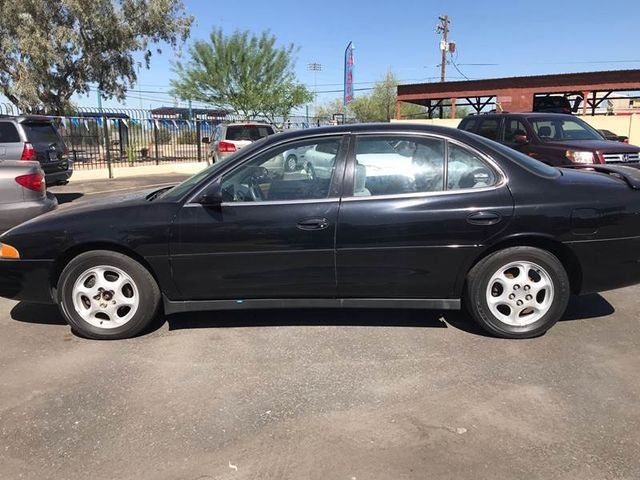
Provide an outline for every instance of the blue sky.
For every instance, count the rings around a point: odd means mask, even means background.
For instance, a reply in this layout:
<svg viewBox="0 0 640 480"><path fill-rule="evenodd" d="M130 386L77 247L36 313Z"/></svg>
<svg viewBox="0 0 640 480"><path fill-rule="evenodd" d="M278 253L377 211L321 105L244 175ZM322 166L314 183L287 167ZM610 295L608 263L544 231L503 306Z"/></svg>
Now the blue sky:
<svg viewBox="0 0 640 480"><path fill-rule="evenodd" d="M214 25L230 32L238 28L259 32L269 28L281 44L294 43L299 47L296 70L300 81L313 88L315 76L307 70L307 63L316 62L323 64L323 70L317 74L318 91L341 90L343 77L343 53L348 42L353 41L356 47L355 88L368 88L390 68L403 83L435 81L439 74L439 37L434 31L439 15L448 14L452 21L450 39L458 44L457 62L464 74L471 78L481 78L581 71L640 68L640 39L639 35L640 3L636 0L621 0L607 4L590 0L560 0L510 1L472 0L457 1L411 0L406 1L354 0L309 2L289 0L253 1L185 0L186 10L197 18L189 41L206 38ZM175 57L170 48L164 48L164 54L153 56L150 71L141 71L139 86L129 93L127 106L139 108L141 95L143 108L173 103L167 93L172 75L171 62ZM318 95L320 103L339 97L342 93L323 93ZM83 105L96 105L95 96L76 99ZM457 80L461 75L449 66L448 77ZM498 64L485 66L464 65L473 63ZM148 92L139 94L137 88ZM116 105L108 100L105 105Z"/></svg>

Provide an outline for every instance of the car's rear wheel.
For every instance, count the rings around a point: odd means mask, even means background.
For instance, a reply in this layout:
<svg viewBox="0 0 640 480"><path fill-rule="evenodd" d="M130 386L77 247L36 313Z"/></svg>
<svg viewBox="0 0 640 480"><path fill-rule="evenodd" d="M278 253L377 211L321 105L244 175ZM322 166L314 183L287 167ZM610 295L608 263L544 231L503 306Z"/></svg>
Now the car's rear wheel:
<svg viewBox="0 0 640 480"><path fill-rule="evenodd" d="M160 300L160 292L157 284L147 269L131 258L116 252L101 250L82 253L69 262L60 277L58 284L58 301L62 314L73 329L85 337L96 339L118 339L131 337L141 332L151 321L157 312Z"/></svg>
<svg viewBox="0 0 640 480"><path fill-rule="evenodd" d="M297 168L297 158L294 154L289 154L285 160L285 171L288 172L292 172L296 170Z"/></svg>
<svg viewBox="0 0 640 480"><path fill-rule="evenodd" d="M468 309L480 326L493 335L505 338L531 338L541 335L554 325L565 312L570 296L570 286L568 276L562 264L553 254L541 249L530 247L512 247L491 254L476 264L468 275L466 299Z"/></svg>

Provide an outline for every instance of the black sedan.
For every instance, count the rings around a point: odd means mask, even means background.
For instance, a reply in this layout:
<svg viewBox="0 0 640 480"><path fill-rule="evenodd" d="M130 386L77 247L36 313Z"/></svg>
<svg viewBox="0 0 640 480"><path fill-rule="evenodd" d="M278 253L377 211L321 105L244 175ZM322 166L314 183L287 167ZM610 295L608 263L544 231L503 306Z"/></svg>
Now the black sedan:
<svg viewBox="0 0 640 480"><path fill-rule="evenodd" d="M59 210L18 226L0 237L0 296L26 301L56 303L73 329L86 337L101 339L125 338L141 332L161 309L165 314L197 310L302 307L405 308L460 309L464 303L477 322L494 336L523 339L544 333L563 315L570 295L623 287L640 282L640 199L638 171L624 167L592 167L599 171L554 168L484 138L458 130L407 124L371 124L322 128L278 134L259 141L172 188ZM280 168L284 152L299 148L312 149L319 154L294 172Z"/></svg>

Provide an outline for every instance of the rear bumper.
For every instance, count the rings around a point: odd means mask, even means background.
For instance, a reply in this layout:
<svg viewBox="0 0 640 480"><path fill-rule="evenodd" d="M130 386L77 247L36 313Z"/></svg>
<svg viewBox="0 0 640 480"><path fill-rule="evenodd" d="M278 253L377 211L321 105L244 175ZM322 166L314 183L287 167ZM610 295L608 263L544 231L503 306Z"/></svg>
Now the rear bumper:
<svg viewBox="0 0 640 480"><path fill-rule="evenodd" d="M45 178L47 186L55 185L59 183L67 182L73 173L73 165L70 161L67 169L61 170L45 171Z"/></svg>
<svg viewBox="0 0 640 480"><path fill-rule="evenodd" d="M582 278L580 292L582 294L600 292L624 287L640 283L640 236L630 238L572 242L567 243L576 256L581 266Z"/></svg>
<svg viewBox="0 0 640 480"><path fill-rule="evenodd" d="M56 197L48 191L43 199L6 204L0 204L0 232L4 231L26 221L57 208L58 203Z"/></svg>
<svg viewBox="0 0 640 480"><path fill-rule="evenodd" d="M3 297L15 300L39 303L55 303L52 297L50 274L52 270L53 260L0 260L0 297Z"/></svg>

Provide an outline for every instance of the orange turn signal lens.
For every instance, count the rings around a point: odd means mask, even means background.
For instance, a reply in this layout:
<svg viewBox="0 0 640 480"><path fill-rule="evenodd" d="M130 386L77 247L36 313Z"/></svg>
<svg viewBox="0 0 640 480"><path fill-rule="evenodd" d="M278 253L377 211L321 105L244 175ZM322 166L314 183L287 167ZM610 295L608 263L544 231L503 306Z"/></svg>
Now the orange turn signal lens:
<svg viewBox="0 0 640 480"><path fill-rule="evenodd" d="M0 259L19 259L20 257L19 253L17 249L9 245L0 243Z"/></svg>

